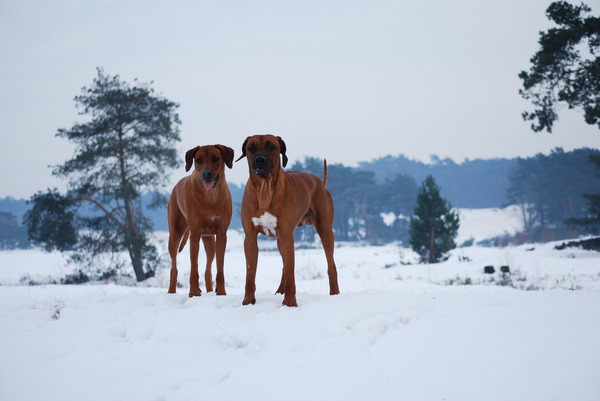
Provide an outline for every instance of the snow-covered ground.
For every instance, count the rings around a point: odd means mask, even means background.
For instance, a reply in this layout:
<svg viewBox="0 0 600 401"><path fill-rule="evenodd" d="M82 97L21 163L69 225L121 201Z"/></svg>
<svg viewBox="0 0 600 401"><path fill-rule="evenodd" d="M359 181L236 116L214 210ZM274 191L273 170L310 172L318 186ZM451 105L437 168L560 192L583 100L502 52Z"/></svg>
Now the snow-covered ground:
<svg viewBox="0 0 600 401"><path fill-rule="evenodd" d="M212 293L188 299L188 248L179 256L181 287L176 295L167 295L168 270L160 270L155 278L139 286L107 284L25 286L57 280L73 270L59 254L30 251L0 251L0 400L275 400L373 400L599 400L600 392L600 253L576 249L554 250L554 244L534 244L501 248L468 247L455 249L448 261L434 265L415 265L416 254L395 244L378 247L337 244L336 253L341 295L329 297L325 258L321 249L299 249L296 253L296 274L299 308L282 307L282 295L273 295L281 276L281 262L273 242L262 241L257 278L257 305L241 306L245 278L242 234L231 231L225 263L227 296L217 297ZM461 211L461 238L480 240L510 232L516 226L509 209ZM512 274L503 276L498 270L501 265L509 266ZM492 276L482 272L489 264L497 270Z"/></svg>
<svg viewBox="0 0 600 401"><path fill-rule="evenodd" d="M519 207L514 205L501 209L458 209L460 224L459 234L455 240L458 245L464 244L468 240L473 239L475 243L481 241L506 235L511 236L523 231L524 227Z"/></svg>

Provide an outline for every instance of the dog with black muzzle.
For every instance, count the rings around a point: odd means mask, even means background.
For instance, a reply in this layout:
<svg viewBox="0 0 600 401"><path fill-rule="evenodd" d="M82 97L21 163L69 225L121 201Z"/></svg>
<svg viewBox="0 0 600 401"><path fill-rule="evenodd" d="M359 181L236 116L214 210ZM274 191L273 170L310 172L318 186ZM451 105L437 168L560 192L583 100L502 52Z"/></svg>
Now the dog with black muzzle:
<svg viewBox="0 0 600 401"><path fill-rule="evenodd" d="M255 135L247 138L242 145L242 154L238 160L247 157L249 169L249 176L243 197L241 212L242 225L245 233L244 246L246 261L246 284L243 305L255 304L255 281L259 251L257 240L258 234L277 238L277 246L282 258L283 265L281 282L276 292L284 295L283 305L297 307L294 269L295 271L294 232L298 226L313 225L321 239L326 258L330 292L331 295L339 294L337 271L334 259L334 235L332 227L334 215L334 204L330 193L326 188L328 174L326 162L324 164L323 179L306 172L283 170L288 161L286 154L287 146L281 137L270 135Z"/></svg>
<svg viewBox="0 0 600 401"><path fill-rule="evenodd" d="M177 254L182 251L188 239L190 240L190 259L191 263L189 296L200 296L198 264L199 243L202 238L206 256L205 283L207 292L213 291L211 266L216 254L217 269L216 280L216 295L225 295L224 258L227 240L227 231L232 217L232 200L225 176L225 166L232 168L234 153L233 149L222 145L211 145L207 146L198 146L185 152L186 172L194 165L192 174L180 180L173 189L168 206L169 243L168 245L171 262L170 283L168 293L176 293L177 281Z"/></svg>

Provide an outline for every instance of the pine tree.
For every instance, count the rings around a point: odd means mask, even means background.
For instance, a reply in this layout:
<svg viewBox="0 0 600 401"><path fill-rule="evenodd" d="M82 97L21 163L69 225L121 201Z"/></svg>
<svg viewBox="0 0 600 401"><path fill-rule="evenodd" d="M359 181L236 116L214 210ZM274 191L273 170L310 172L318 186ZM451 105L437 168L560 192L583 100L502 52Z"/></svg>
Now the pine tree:
<svg viewBox="0 0 600 401"><path fill-rule="evenodd" d="M24 217L30 238L49 249L74 249L76 258L79 262L91 264L98 254L114 254L121 251L127 251L137 280L141 281L153 274L153 262L156 257L156 250L150 242L148 235L152 230L150 221L143 215L141 197L143 193L163 188L167 181L166 168L174 168L177 164L176 151L172 144L180 139L178 130L179 118L175 111L179 105L155 94L148 84L131 85L120 80L118 76L109 76L99 67L91 88L84 87L75 100L81 114L90 117L87 122L74 124L70 129L59 129L55 136L68 139L76 145L75 157L54 168L53 175L69 180L67 195L61 195L56 191L40 192L30 200L33 205L32 212ZM77 209L84 203L90 205L97 214L92 217L77 217Z"/></svg>
<svg viewBox="0 0 600 401"><path fill-rule="evenodd" d="M546 16L559 26L540 33L540 49L531 59L532 66L528 72L522 71L519 76L523 83L523 89L519 91L523 98L531 101L536 108L533 112L523 112L523 118L527 121L533 121L531 128L537 132L544 130L551 132L554 122L558 119L557 103L565 104L570 108L579 108L583 110L586 123L600 127L600 17L588 16L591 11L590 7L584 4L574 6L565 1L555 1L547 7Z"/></svg>
<svg viewBox="0 0 600 401"><path fill-rule="evenodd" d="M419 254L422 263L436 263L447 258L446 253L456 247L454 240L457 234L459 226L459 219L457 214L446 200L441 197L440 190L433 177L429 174L422 184L417 195L417 203L410 224L410 243L413 250Z"/></svg>

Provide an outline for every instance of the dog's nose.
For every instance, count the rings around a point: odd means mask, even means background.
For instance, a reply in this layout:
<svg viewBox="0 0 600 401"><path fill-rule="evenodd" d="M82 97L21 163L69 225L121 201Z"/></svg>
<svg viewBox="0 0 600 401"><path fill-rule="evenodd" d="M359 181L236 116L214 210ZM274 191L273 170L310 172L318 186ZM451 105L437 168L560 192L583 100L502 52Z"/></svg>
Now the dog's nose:
<svg viewBox="0 0 600 401"><path fill-rule="evenodd" d="M203 180L208 181L212 180L212 172L209 170L204 170L202 174Z"/></svg>
<svg viewBox="0 0 600 401"><path fill-rule="evenodd" d="M258 165L264 165L267 161L266 157L264 156L257 156L255 159L255 163Z"/></svg>

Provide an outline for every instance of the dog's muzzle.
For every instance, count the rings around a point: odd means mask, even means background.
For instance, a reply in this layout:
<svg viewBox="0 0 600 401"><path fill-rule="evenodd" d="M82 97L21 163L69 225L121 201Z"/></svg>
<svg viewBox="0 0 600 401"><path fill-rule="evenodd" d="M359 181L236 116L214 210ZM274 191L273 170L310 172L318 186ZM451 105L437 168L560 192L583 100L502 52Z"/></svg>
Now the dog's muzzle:
<svg viewBox="0 0 600 401"><path fill-rule="evenodd" d="M216 187L217 184L219 179L219 175L213 176L211 171L204 171L202 175L202 179L203 185L206 190L210 190Z"/></svg>
<svg viewBox="0 0 600 401"><path fill-rule="evenodd" d="M269 174L272 170L272 166L268 159L265 156L259 155L254 158L252 165L252 170L254 174L264 177Z"/></svg>

